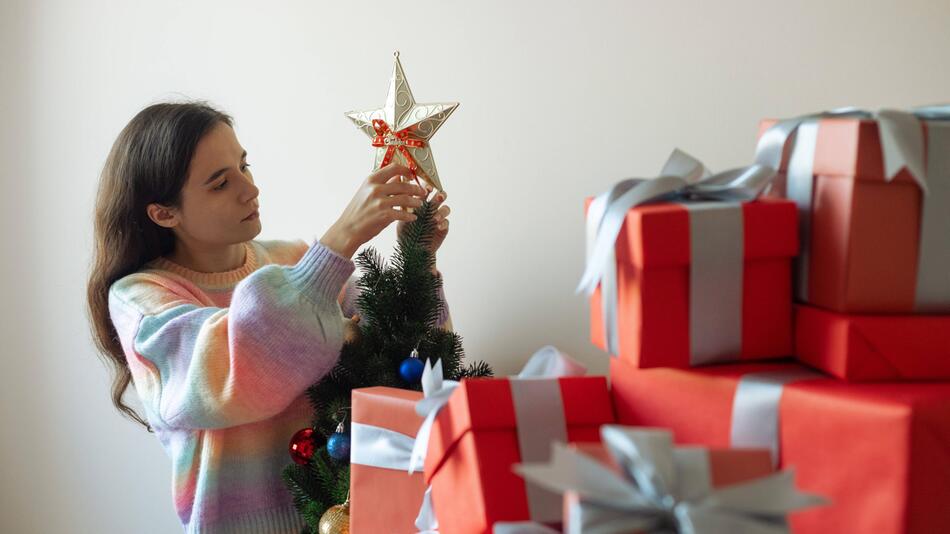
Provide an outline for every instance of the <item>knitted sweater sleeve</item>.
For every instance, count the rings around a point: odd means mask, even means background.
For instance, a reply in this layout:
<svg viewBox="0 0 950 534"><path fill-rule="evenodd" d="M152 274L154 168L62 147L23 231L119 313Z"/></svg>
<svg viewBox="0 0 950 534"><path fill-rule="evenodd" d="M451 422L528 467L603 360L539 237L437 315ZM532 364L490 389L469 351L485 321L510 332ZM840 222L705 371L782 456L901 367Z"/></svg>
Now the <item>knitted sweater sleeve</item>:
<svg viewBox="0 0 950 534"><path fill-rule="evenodd" d="M221 428L261 421L277 415L336 364L343 342L344 324L338 299L343 285L356 266L352 262L315 241L296 264L291 266L271 264L259 268L235 285L229 308L204 306L175 283L145 271L121 278L109 290L109 311L131 370L134 384L152 423L177 428Z"/></svg>

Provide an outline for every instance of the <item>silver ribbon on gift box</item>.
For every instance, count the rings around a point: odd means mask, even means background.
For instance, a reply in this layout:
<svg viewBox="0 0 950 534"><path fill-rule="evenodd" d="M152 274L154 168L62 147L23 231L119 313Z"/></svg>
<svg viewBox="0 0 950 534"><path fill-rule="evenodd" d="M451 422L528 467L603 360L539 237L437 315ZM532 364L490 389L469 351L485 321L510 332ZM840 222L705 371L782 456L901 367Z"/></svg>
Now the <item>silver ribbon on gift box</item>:
<svg viewBox="0 0 950 534"><path fill-rule="evenodd" d="M610 534L631 532L697 534L772 534L788 532L786 516L789 512L825 503L821 497L800 492L795 489L792 472L786 471L717 489L712 487L709 461L705 450L695 447L674 447L668 430L604 425L601 429L603 442L621 470L621 475L593 458L563 444L553 444L552 460L547 463L521 463L514 469L526 478L557 492L574 491L580 498L564 524L564 531L569 534ZM494 532L510 534L542 531L538 525L508 523L496 526Z"/></svg>
<svg viewBox="0 0 950 534"><path fill-rule="evenodd" d="M950 120L950 105L922 107L907 111L885 109L876 113L851 107L804 115L779 121L761 136L757 145L755 159L757 163L779 169L787 143L792 143L787 168L787 197L798 204L801 247L796 270L796 296L802 301L808 301L808 269L811 253L811 214L814 172L813 166L820 120L824 118L853 118L877 121L886 182L890 182L905 167L922 191L920 235L914 311L946 311L950 305L950 248L945 241L950 233L950 152L950 124L938 124ZM922 121L929 121L927 148L924 142Z"/></svg>
<svg viewBox="0 0 950 534"><path fill-rule="evenodd" d="M599 284L602 292L602 314L607 351L612 357L619 354L617 279L615 244L629 210L640 205L656 202L680 202L688 210L691 236L690 243L690 363L695 365L727 360L741 352L744 242L742 203L759 197L775 176L775 167L757 164L712 175L700 161L677 149L673 151L658 177L647 179L634 178L622 180L592 201L586 219L587 243L586 266L577 290L591 296Z"/></svg>
<svg viewBox="0 0 950 534"><path fill-rule="evenodd" d="M415 438L386 428L354 422L351 425L351 441L352 445L350 463L354 464L393 470L408 471ZM420 510L415 521L415 525L420 534L437 534L438 524L432 504L431 487L426 489Z"/></svg>
<svg viewBox="0 0 950 534"><path fill-rule="evenodd" d="M545 346L534 353L518 375L509 379L515 411L520 456L523 461L546 461L550 453L551 441L567 442L567 429L560 387L557 377L580 376L587 372L584 366L553 346ZM441 360L432 367L427 363L423 373L422 383L425 397L415 405L417 413L425 418L416 436L412 450L409 468L410 473L421 468L426 457L433 424L440 410L447 404L452 393L458 386L458 382L443 379ZM561 514L561 500L559 496L530 484L526 484L526 492L531 520L543 522L558 521Z"/></svg>
<svg viewBox="0 0 950 534"><path fill-rule="evenodd" d="M780 462L780 404L785 385L798 381L823 378L822 374L803 368L764 372L746 373L739 380L733 401L730 431L730 445L736 448L762 448L770 450L773 466L778 466Z"/></svg>

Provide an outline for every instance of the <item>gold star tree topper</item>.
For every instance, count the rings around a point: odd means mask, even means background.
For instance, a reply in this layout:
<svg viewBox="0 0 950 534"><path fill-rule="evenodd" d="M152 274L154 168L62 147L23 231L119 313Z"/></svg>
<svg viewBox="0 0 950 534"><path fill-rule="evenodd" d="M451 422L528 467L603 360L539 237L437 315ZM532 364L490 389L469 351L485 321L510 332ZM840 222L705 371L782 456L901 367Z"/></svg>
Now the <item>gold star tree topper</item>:
<svg viewBox="0 0 950 534"><path fill-rule="evenodd" d="M393 72L385 106L374 110L346 112L346 116L360 129L372 139L372 146L376 147L374 171L394 161L407 167L417 176L422 178L437 190L443 191L430 147L429 140L458 106L458 102L419 104L415 102L396 50Z"/></svg>

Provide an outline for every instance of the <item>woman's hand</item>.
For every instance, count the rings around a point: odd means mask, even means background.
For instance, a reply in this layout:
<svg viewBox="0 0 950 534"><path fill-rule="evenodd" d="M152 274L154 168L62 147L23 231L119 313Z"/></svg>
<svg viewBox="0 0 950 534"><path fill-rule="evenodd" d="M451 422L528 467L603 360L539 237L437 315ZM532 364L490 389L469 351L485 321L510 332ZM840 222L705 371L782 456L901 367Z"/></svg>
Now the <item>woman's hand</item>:
<svg viewBox="0 0 950 534"><path fill-rule="evenodd" d="M359 314L355 314L352 318L344 318L344 343L352 343L357 341L360 336L359 324L360 318Z"/></svg>
<svg viewBox="0 0 950 534"><path fill-rule="evenodd" d="M434 196L431 202L436 209L433 219L436 226L431 238L429 250L434 256L444 241L448 232L449 222L447 218L451 210L448 206L443 204L447 196L444 191L441 191ZM408 222L400 222L397 225L397 235L401 237ZM431 192L431 186L427 186L427 190Z"/></svg>
<svg viewBox="0 0 950 534"><path fill-rule="evenodd" d="M374 172L367 177L339 218L320 240L323 245L345 257L351 258L359 247L377 235L393 221L410 222L415 220L417 216L404 210L408 208L418 208L428 193L425 189L415 184L403 182L401 178L411 176L411 171L402 165L390 164Z"/></svg>

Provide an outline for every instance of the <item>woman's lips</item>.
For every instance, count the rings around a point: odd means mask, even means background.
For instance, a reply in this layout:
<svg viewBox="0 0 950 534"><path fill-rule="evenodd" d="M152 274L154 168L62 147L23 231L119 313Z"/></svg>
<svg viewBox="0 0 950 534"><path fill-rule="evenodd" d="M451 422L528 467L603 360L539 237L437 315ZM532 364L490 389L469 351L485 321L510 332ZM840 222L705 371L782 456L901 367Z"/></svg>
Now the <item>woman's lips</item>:
<svg viewBox="0 0 950 534"><path fill-rule="evenodd" d="M248 221L257 219L259 216L259 211L256 209L253 213L241 220L244 221Z"/></svg>

